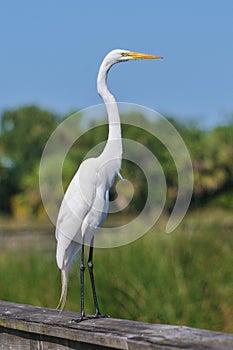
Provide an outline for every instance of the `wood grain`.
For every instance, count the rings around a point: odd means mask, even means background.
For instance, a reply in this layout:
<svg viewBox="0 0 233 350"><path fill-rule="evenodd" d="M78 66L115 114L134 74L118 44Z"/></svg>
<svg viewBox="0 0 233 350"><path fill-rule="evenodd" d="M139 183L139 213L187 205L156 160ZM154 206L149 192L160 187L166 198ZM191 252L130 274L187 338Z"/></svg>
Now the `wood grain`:
<svg viewBox="0 0 233 350"><path fill-rule="evenodd" d="M154 349L196 349L233 350L233 335L181 326L164 325L144 323L119 319L108 318L89 320L84 321L78 324L72 322L72 319L79 317L79 313L67 312L60 312L56 310L27 305L23 305L0 301L0 349L8 350L9 349L25 350L32 349L54 349L58 350L77 349L81 350L104 349L125 349L129 350Z"/></svg>

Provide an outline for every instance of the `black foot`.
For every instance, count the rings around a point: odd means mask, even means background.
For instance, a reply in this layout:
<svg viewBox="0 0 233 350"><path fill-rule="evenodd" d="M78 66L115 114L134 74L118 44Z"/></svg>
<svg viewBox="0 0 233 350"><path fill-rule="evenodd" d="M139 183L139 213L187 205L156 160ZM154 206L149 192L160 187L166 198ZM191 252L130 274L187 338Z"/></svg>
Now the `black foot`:
<svg viewBox="0 0 233 350"><path fill-rule="evenodd" d="M80 317L76 319L72 319L72 322L79 323L86 320L101 318L105 318L109 317L108 315L98 314L94 315L88 315L80 316Z"/></svg>

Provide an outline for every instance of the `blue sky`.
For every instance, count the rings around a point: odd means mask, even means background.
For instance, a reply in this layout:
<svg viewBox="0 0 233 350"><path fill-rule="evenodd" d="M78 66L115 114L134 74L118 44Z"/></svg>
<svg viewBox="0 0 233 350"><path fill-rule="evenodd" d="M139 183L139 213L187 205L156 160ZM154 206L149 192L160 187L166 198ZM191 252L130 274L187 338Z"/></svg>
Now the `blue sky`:
<svg viewBox="0 0 233 350"><path fill-rule="evenodd" d="M70 111L101 103L96 91L96 79L98 68L104 55L111 49L122 48L165 56L163 61L141 61L118 65L111 70L109 77L109 86L118 101L135 103L147 106L160 112L174 115L187 120L194 118L203 125L210 126L225 122L227 115L233 112L233 0L220 1L152 0L140 2L122 0L112 1L44 0L37 1L25 0L15 1L9 0L0 3L0 41L1 45L0 86L0 110L35 103L42 107L50 109L62 115Z"/></svg>

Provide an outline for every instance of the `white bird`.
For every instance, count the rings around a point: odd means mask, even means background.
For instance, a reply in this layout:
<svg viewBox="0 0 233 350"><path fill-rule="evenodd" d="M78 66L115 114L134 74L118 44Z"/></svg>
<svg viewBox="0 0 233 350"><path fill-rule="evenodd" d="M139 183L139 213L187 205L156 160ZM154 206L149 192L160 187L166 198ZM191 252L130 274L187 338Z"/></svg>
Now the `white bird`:
<svg viewBox="0 0 233 350"><path fill-rule="evenodd" d="M97 158L89 158L82 162L78 170L74 176L64 196L58 215L56 227L57 251L56 257L58 266L61 270L62 276L62 287L59 305L62 309L65 305L68 283L68 275L71 264L79 251L81 250L80 275L81 301L81 316L74 322L79 322L85 319L104 317L101 313L98 304L95 287L93 271L93 255L94 235L105 219L107 214L109 201L109 190L113 183L116 176L120 174L122 154L121 126L117 103L114 97L107 88L106 81L109 69L116 63L141 59L159 59L163 57L117 49L108 53L104 59L100 67L97 80L97 89L100 96L103 100L107 110L109 126L108 138L103 151ZM84 306L84 245L90 245L88 264L92 288L95 310L95 315L89 316L85 315Z"/></svg>

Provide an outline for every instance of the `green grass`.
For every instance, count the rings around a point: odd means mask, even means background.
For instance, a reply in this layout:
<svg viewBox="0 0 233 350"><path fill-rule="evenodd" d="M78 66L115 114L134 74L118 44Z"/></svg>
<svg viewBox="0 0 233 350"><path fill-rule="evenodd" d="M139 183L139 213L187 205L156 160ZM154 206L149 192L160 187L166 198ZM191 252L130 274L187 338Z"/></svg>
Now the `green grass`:
<svg viewBox="0 0 233 350"><path fill-rule="evenodd" d="M111 249L96 249L94 257L96 284L101 310L113 317L124 318L147 322L189 326L227 332L233 332L233 274L232 270L233 262L233 222L232 213L216 210L212 212L205 210L188 215L176 231L168 235L164 234L165 223L163 219L146 235L130 245ZM25 303L55 308L58 302L60 291L60 274L55 261L55 241L48 250L28 247L8 248L0 252L0 299L21 303ZM71 273L68 297L66 306L66 310L79 311L80 306L79 297L79 280L77 266L74 266ZM93 312L90 284L87 270L86 272L86 310L88 314Z"/></svg>

